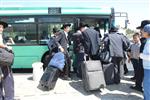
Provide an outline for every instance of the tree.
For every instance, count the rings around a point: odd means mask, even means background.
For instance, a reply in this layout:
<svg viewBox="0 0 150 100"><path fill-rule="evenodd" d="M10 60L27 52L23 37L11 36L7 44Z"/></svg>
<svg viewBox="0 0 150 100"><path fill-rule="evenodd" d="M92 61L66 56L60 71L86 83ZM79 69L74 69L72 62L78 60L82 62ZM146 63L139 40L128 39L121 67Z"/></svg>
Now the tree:
<svg viewBox="0 0 150 100"><path fill-rule="evenodd" d="M135 32L135 31L128 28L127 30L126 28L126 34L128 38L132 38L132 36Z"/></svg>

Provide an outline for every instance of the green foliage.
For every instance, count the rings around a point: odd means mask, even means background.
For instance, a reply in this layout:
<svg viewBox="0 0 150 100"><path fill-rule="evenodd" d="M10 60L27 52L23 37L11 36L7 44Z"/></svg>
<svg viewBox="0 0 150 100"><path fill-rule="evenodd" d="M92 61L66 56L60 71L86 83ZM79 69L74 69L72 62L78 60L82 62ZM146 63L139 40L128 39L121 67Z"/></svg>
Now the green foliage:
<svg viewBox="0 0 150 100"><path fill-rule="evenodd" d="M135 31L128 28L127 30L126 28L126 34L128 38L132 38L132 37L135 32Z"/></svg>

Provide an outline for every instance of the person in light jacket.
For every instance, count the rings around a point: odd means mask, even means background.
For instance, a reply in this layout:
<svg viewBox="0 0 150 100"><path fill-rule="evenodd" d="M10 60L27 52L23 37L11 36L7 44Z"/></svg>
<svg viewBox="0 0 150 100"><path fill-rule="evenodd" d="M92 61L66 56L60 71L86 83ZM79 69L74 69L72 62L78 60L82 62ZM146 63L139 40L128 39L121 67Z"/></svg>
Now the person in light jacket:
<svg viewBox="0 0 150 100"><path fill-rule="evenodd" d="M144 92L144 100L150 100L150 24L147 24L142 31L143 37L147 38L146 39L146 43L144 47L143 53L140 53L140 58L143 59L144 74L144 80L143 84Z"/></svg>

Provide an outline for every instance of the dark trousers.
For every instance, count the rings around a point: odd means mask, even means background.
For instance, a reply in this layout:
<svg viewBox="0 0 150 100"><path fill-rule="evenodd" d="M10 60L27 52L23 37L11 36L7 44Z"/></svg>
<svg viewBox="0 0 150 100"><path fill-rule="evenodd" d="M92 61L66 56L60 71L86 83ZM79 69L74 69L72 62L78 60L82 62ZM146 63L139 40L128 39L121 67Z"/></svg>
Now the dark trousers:
<svg viewBox="0 0 150 100"><path fill-rule="evenodd" d="M76 65L75 63L77 70L77 76L81 78L82 78L82 76L81 65L84 60L84 53L77 53L76 56L76 60L77 58L76 63Z"/></svg>
<svg viewBox="0 0 150 100"><path fill-rule="evenodd" d="M13 76L11 71L2 81L0 84L0 100L10 100L14 100L14 81ZM3 92L4 89L4 94ZM3 99L3 98L4 98L5 99Z"/></svg>
<svg viewBox="0 0 150 100"><path fill-rule="evenodd" d="M121 79L121 77L123 77L124 70L123 69L123 58L121 57L112 57L112 62L115 66L114 70L115 68L114 75L114 83L119 84Z"/></svg>
<svg viewBox="0 0 150 100"><path fill-rule="evenodd" d="M63 71L64 77L69 77L70 75L71 62L71 61L68 51L65 55L65 65Z"/></svg>
<svg viewBox="0 0 150 100"><path fill-rule="evenodd" d="M137 75L136 78L137 76L136 81L135 83L137 87L142 88L142 84L144 76L143 62L141 58L139 61L139 67L137 69Z"/></svg>
<svg viewBox="0 0 150 100"><path fill-rule="evenodd" d="M136 81L137 77L137 73L138 75L137 70L138 70L140 66L139 65L139 61L140 60L136 59L131 58L131 60L134 70L134 76Z"/></svg>

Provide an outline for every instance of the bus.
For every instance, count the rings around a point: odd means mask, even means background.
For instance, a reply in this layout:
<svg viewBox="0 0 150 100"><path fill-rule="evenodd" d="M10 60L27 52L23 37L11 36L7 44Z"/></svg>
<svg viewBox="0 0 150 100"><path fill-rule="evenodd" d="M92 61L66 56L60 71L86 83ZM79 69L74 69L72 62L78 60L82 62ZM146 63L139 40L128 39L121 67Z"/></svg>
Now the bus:
<svg viewBox="0 0 150 100"><path fill-rule="evenodd" d="M61 28L61 26L65 23L70 23L71 25L71 32L69 33L74 33L76 28L78 27L80 23L84 23L90 25L88 26L100 27L101 31L101 33L107 32L110 27L114 24L114 9L112 8L107 8L109 9L97 7L68 7L0 7L0 20L4 21L8 23L8 28L6 28L4 32L5 36L13 38L15 44L10 44L12 47L15 55L14 62L12 68L32 68L32 63L37 62L43 62L45 66L43 67L46 67L46 63L47 55L49 55L49 51L47 45L48 38L46 37L50 37L53 35L51 30L55 27ZM47 38L42 38L45 37Z"/></svg>

